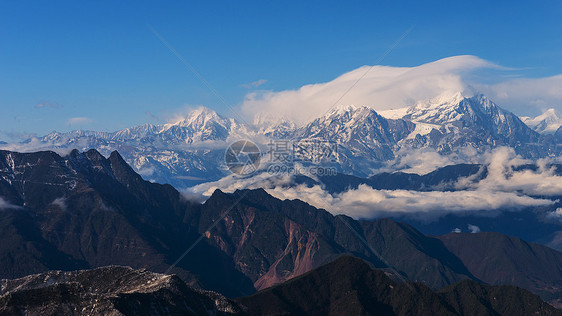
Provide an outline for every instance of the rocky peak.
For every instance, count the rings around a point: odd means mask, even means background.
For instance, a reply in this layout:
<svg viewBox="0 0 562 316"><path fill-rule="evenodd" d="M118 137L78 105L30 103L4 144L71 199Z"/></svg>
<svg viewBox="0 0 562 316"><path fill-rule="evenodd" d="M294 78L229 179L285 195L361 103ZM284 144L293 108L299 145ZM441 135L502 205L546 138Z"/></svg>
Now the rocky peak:
<svg viewBox="0 0 562 316"><path fill-rule="evenodd" d="M562 114L555 109L552 108L547 110L543 113L533 118L529 117L523 117L521 118L524 123L535 131L540 133L549 134L554 134L562 125Z"/></svg>
<svg viewBox="0 0 562 316"><path fill-rule="evenodd" d="M53 271L27 276L19 279L7 280L0 280L0 314L82 315L86 310L88 315L143 315L149 310L152 315L161 315L177 314L186 315L227 315L240 314L241 310L236 304L217 293L192 289L175 275L166 275L140 270L117 266L110 266L89 270L84 270L69 272Z"/></svg>

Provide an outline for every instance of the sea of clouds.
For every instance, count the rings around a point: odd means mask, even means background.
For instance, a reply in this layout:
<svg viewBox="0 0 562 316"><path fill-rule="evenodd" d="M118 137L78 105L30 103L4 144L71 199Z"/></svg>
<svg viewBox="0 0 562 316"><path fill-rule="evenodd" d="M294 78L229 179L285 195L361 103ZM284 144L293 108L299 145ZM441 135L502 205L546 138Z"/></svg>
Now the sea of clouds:
<svg viewBox="0 0 562 316"><path fill-rule="evenodd" d="M562 196L562 176L557 174L551 164L560 161L543 159L536 162L537 170L521 169L516 168L531 162L516 155L512 148L502 147L482 155L482 172L487 171L483 179L479 174L459 179L453 185L455 189L450 191L380 190L364 185L339 193L332 194L320 185L294 184L294 177L290 175L276 175L272 176L267 173L260 173L252 177L241 178L232 174L218 181L201 184L185 191L188 198L203 201L217 189L227 192L233 192L239 189L248 189L263 188L272 195L280 199L298 199L335 214L345 214L357 219L370 219L385 216L404 216L424 221L432 221L448 214L495 216L504 210L515 211L530 207L553 207L558 201L556 197ZM558 218L562 211L554 209L548 216ZM444 158L441 162L447 165L450 161ZM430 168L424 167L418 169L428 172ZM428 154L425 150L422 154Z"/></svg>

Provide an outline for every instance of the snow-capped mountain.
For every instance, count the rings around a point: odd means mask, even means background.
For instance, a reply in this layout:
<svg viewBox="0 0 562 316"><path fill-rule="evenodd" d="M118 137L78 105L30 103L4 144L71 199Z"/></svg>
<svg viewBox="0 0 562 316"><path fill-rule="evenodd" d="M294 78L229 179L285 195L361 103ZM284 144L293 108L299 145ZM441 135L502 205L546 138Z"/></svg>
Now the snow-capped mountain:
<svg viewBox="0 0 562 316"><path fill-rule="evenodd" d="M443 154L453 153L469 146L481 152L499 146L510 146L523 156L529 158L560 154L562 137L544 137L527 126L514 114L499 107L483 95L465 96L460 93L446 93L436 98L417 102L407 108L378 113L368 106L340 106L300 127L290 120L271 114L256 116L254 124L248 125L220 115L215 111L202 107L195 110L176 122L160 125L145 124L114 132L76 131L65 133L53 132L41 138L30 139L24 143L1 145L1 148L17 151L30 151L52 149L67 151L74 148L84 151L93 147L106 156L117 149L129 164L146 179L175 185L180 188L207 181L217 180L229 173L224 160L225 149L230 143L242 139L250 139L266 150L269 139L311 140L323 140L337 142L337 171L367 177L387 161L395 159L406 149L431 148Z"/></svg>
<svg viewBox="0 0 562 316"><path fill-rule="evenodd" d="M38 144L33 143L34 149L49 149L76 148L83 151L92 148L99 150L104 155L108 155L114 150L118 150L128 162L142 175L147 179L159 182L170 183L180 187L204 181L213 181L225 175L225 169L223 156L229 137L248 137L247 127L230 118L226 118L211 109L201 107L189 113L185 118L175 122L162 125L145 124L114 132L74 131L66 133L53 132L40 139ZM29 146L22 145L23 152L30 150Z"/></svg>
<svg viewBox="0 0 562 316"><path fill-rule="evenodd" d="M123 129L105 137L114 140L124 141L129 140L138 139L142 139L158 133L162 130L162 126L156 126L148 123L130 128Z"/></svg>
<svg viewBox="0 0 562 316"><path fill-rule="evenodd" d="M366 106L358 107L349 105L336 107L325 115L314 120L305 126L296 130L295 137L298 139L321 139L330 140L342 145L344 150L349 152L351 156L347 159L359 158L374 161L382 161L393 159L398 142L409 134L414 130L414 125L410 122L402 120L387 120L375 112L372 108ZM338 152L338 154L343 154L343 152Z"/></svg>
<svg viewBox="0 0 562 316"><path fill-rule="evenodd" d="M195 142L206 141L210 140L214 141L218 140L225 141L231 133L231 129L236 126L233 119L225 118L219 115L213 110L204 107L201 107L191 112L183 119L175 123L164 125L159 134L160 139L168 141L182 142L190 144Z"/></svg>
<svg viewBox="0 0 562 316"><path fill-rule="evenodd" d="M465 96L461 93L446 93L432 99L419 101L409 108L383 112L388 117L396 117L400 115L402 119L413 122L416 126L415 130L404 140L402 144L417 147L431 147L443 153L451 152L458 148L469 146L480 149L486 149L504 145L516 148L526 147L526 144L538 142L539 134L530 129L514 114L501 108L483 95L477 95L470 97Z"/></svg>
<svg viewBox="0 0 562 316"><path fill-rule="evenodd" d="M445 93L437 97L427 100L418 101L417 103L407 109L406 113L401 117L416 122L420 122L439 125L443 125L457 121L462 119L463 113L462 109L459 108L459 105L465 98L462 93L458 92L453 93Z"/></svg>
<svg viewBox="0 0 562 316"><path fill-rule="evenodd" d="M297 128L296 122L293 122L287 118L271 113L263 112L256 115L253 123L255 127L257 134L263 135L267 137L276 138L291 138L294 134Z"/></svg>
<svg viewBox="0 0 562 316"><path fill-rule="evenodd" d="M117 131L112 133L106 132L84 131L74 131L66 133L60 133L54 132L47 135L42 140L46 142L53 142L62 146L65 142L70 143L74 142L78 139L90 138L109 141L144 143L150 145L154 145L154 142L160 142L167 145L176 144L191 144L209 141L226 141L229 136L238 133L246 133L244 127L237 123L233 119L223 117L213 110L204 107L200 107L192 111L184 118L176 122L159 125L145 124Z"/></svg>
<svg viewBox="0 0 562 316"><path fill-rule="evenodd" d="M550 134L554 134L562 125L562 114L556 110L551 108L546 111L540 115L533 118L529 117L521 117L522 121L528 126L538 133Z"/></svg>
<svg viewBox="0 0 562 316"><path fill-rule="evenodd" d="M496 141L501 140L508 143L523 142L527 142L535 139L537 135L530 130L516 115L499 107L483 95L479 95L472 97L464 97L460 94L456 94L448 98L446 97L439 97L428 102L420 102L411 108L403 118L415 122L440 125L444 132L466 132L467 129L488 134Z"/></svg>

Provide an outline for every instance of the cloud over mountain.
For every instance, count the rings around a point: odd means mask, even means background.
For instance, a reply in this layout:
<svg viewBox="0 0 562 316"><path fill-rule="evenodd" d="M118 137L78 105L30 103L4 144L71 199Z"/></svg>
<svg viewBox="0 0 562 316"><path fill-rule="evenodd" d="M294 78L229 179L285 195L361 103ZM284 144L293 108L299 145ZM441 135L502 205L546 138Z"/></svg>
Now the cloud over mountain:
<svg viewBox="0 0 562 316"><path fill-rule="evenodd" d="M491 85L476 85L476 88L498 103L508 107L513 112L523 115L527 115L530 107L535 110L534 114L541 114L537 112L539 109L541 112L550 108L555 108L560 112L562 108L562 74L544 78L517 78Z"/></svg>
<svg viewBox="0 0 562 316"><path fill-rule="evenodd" d="M328 82L309 84L293 90L252 92L247 94L242 104L242 110L246 115L251 116L265 112L294 120L299 124L303 124L323 113L327 112L332 106L345 105L369 106L378 111L396 109L412 105L415 101L433 98L445 92L461 92L467 96L471 96L476 92L483 92L502 106L519 114L529 115L529 111L537 112L547 106L562 109L562 94L558 88L562 81L562 75L545 78L528 78L508 79L504 72L508 71L511 75L517 70L504 67L478 57L469 55L460 55L446 58L414 67L363 66L343 74ZM485 77L475 75L480 71L486 71Z"/></svg>
<svg viewBox="0 0 562 316"><path fill-rule="evenodd" d="M518 167L531 162L516 155L512 148L504 147L500 147L489 153L486 163L487 176L483 179L476 182L472 176L461 180L457 184L457 189L475 189L487 191L520 192L527 195L546 196L553 196L562 195L562 176L558 175L548 159L541 159L536 162L538 168L536 170L528 169L517 170Z"/></svg>
<svg viewBox="0 0 562 316"><path fill-rule="evenodd" d="M372 107L376 110L384 110L406 106L411 101L430 98L445 91L466 91L466 86L463 82L460 75L467 71L483 68L498 68L499 66L474 56L456 56L415 67L364 66L346 73L329 82L306 85L298 89L277 92L269 91L251 93L247 95L241 108L247 113L256 113L264 111L277 113L295 120L301 124L329 110L332 105L346 104L365 105ZM356 82L358 83L341 100L337 101Z"/></svg>

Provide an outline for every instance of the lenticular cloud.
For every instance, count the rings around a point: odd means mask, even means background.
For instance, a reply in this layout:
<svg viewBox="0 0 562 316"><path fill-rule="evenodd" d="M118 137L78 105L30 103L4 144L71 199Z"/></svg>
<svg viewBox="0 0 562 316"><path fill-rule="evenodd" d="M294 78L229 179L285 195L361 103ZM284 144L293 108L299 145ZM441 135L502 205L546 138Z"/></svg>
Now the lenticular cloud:
<svg viewBox="0 0 562 316"><path fill-rule="evenodd" d="M334 105L345 104L364 105L369 106L379 111L404 107L418 100L429 99L447 91L462 92L467 95L472 94L468 84L463 81L463 74L468 72L484 68L502 68L497 65L474 56L465 55L446 58L433 62L414 67L364 66L346 73L329 82L306 85L298 89L275 92L271 91L253 92L247 95L242 106L243 111L249 115L266 112L285 117L301 124L327 111Z"/></svg>

